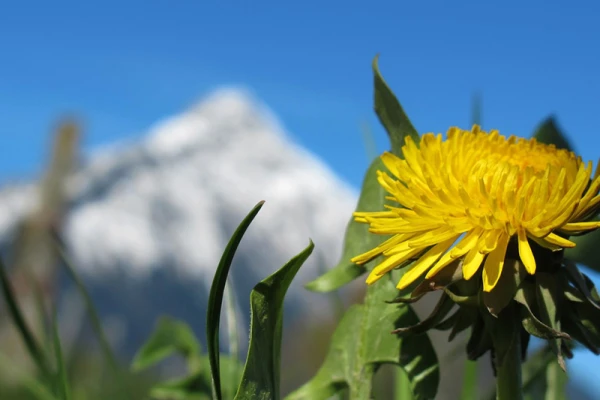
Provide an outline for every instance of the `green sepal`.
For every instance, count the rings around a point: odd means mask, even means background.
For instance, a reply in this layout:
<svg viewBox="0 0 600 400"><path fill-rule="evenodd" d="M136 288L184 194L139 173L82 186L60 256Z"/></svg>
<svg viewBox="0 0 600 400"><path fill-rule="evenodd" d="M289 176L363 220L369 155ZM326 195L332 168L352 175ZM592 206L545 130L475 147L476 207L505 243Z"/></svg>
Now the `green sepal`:
<svg viewBox="0 0 600 400"><path fill-rule="evenodd" d="M585 274L581 273L575 264L571 262L565 262L564 266L566 271L568 280L584 295L590 305L594 306L596 308L600 309L600 298L592 282Z"/></svg>
<svg viewBox="0 0 600 400"><path fill-rule="evenodd" d="M457 260L448 265L431 278L425 279L417 285L417 286L412 292L411 296L414 297L422 295L433 291L440 290L450 285L464 280L462 269L462 259L457 259Z"/></svg>
<svg viewBox="0 0 600 400"><path fill-rule="evenodd" d="M492 342L490 334L486 328L482 315L478 313L474 323L472 325L471 335L467 343L466 349L467 353L467 358L472 361L476 360L488 351L492 349Z"/></svg>
<svg viewBox="0 0 600 400"><path fill-rule="evenodd" d="M474 324L478 317L479 310L465 307L460 307L458 311L458 317L448 337L448 341L452 341L456 336L458 334L465 330Z"/></svg>
<svg viewBox="0 0 600 400"><path fill-rule="evenodd" d="M567 340L571 339L567 333L558 331L543 323L535 314L534 310L538 309L536 298L536 290L535 285L525 281L515 294L515 300L522 305L520 312L520 316L523 328L530 334L537 337L545 339L551 339L562 338Z"/></svg>
<svg viewBox="0 0 600 400"><path fill-rule="evenodd" d="M419 335L425 333L443 320L453 307L454 304L449 296L445 293L441 295L439 300L429 317L414 325L395 329L392 333L397 334L402 337L405 337L409 335Z"/></svg>
<svg viewBox="0 0 600 400"><path fill-rule="evenodd" d="M507 259L498 282L491 292L483 292L483 301L488 311L493 315L497 317L500 312L512 301L522 281L527 274L525 269L520 260L511 259Z"/></svg>

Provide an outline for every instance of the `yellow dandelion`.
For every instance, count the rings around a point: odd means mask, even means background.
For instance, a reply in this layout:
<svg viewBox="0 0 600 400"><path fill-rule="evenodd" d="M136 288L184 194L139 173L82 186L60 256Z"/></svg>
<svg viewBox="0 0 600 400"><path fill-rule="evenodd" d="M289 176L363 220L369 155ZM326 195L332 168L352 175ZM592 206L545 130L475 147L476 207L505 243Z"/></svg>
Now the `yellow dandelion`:
<svg viewBox="0 0 600 400"><path fill-rule="evenodd" d="M408 136L402 149L404 160L386 151L381 157L384 164L391 174L378 171L378 181L389 194L387 199L398 203L399 207L386 206L386 211L353 213L356 221L369 224L371 233L393 236L377 247L351 260L358 264L363 264L380 255L384 256L383 261L373 269L367 279L367 283L371 284L393 269L415 259L396 287L403 290L426 272L429 279L457 258L463 257L463 273L465 280L474 277L483 262L483 291L491 291L497 283L502 271L509 240L518 243L518 252L522 262L529 274L535 274L536 265L529 239L552 251L576 246L564 236L583 233L600 227L600 222L588 221L600 208L600 177L597 170L592 178L592 162L585 163L572 152L529 139L502 136L496 131L485 132L475 125L470 131L452 127L444 140L441 134L424 134L419 145Z"/></svg>

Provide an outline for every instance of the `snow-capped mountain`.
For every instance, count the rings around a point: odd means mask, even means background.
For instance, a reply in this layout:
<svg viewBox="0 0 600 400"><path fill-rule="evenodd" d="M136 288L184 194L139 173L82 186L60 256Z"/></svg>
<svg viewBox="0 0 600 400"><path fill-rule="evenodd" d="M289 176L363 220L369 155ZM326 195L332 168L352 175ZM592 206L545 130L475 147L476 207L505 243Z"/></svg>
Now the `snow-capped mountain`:
<svg viewBox="0 0 600 400"><path fill-rule="evenodd" d="M242 240L230 275L237 296L238 308L247 324L249 311L248 294L253 286L307 246L310 238L315 242L315 251L300 271L286 298L287 311L292 315L299 310L320 314L327 313L323 295L308 292L301 286L338 260L345 228L356 202L357 193L336 177L324 163L293 143L270 112L247 93L236 89L224 89L213 93L197 105L152 127L143 139L98 150L90 155L68 182L68 210L62 230L68 250L87 283L103 317L109 320L113 318L122 329L124 342L129 349L135 349L147 336L159 315L168 314L190 321L201 334L208 292L217 263L230 236L249 210L260 200L267 201ZM23 216L35 206L36 188L33 184L8 186L0 191L0 239L6 244Z"/></svg>

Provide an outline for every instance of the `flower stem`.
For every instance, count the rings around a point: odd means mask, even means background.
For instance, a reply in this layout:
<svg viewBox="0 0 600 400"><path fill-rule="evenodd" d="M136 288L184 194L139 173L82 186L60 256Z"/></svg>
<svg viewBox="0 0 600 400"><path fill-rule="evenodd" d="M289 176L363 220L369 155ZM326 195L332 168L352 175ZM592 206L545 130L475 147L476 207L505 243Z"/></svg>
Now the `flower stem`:
<svg viewBox="0 0 600 400"><path fill-rule="evenodd" d="M514 307L510 307L510 309L506 309L499 315L497 328L499 328L493 337L494 345L496 352L496 400L523 400L522 387L521 347L520 326Z"/></svg>

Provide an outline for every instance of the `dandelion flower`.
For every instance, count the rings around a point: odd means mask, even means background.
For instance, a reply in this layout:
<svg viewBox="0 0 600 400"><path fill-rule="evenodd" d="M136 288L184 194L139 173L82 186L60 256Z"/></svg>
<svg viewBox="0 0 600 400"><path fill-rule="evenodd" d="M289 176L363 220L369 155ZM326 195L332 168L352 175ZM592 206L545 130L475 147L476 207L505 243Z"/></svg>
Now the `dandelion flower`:
<svg viewBox="0 0 600 400"><path fill-rule="evenodd" d="M600 228L600 221L588 221L600 208L600 178L597 170L592 177L592 162L585 163L572 152L529 139L502 136L496 131L485 132L476 125L469 131L454 127L449 129L446 139L431 133L423 135L418 145L407 135L402 151L404 159L387 152L380 156L389 173L378 171L378 182L390 194L386 198L399 206L385 206L386 210L375 212L355 212L354 217L357 222L369 224L371 234L392 235L379 246L352 259L356 264L363 264L382 254L384 260L373 269L367 279L369 285L393 269L411 263L398 284L399 290L407 287L425 273L428 279L458 258L463 258L463 276L470 280L482 267L483 289L489 292L496 286L502 271L509 243L515 243L520 258L528 273L536 274L536 261L531 246L532 242L553 251L576 246L566 237Z"/></svg>

